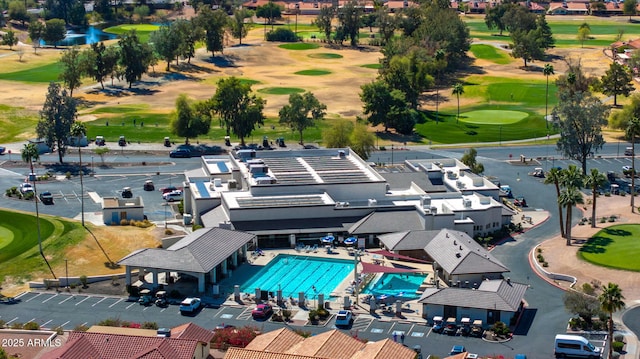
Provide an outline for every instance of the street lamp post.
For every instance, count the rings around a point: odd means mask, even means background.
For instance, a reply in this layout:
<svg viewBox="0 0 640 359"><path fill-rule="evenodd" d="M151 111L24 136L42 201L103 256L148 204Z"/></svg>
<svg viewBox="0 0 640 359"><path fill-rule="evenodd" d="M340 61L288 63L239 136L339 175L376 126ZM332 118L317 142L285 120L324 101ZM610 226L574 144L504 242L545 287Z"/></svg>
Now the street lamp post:
<svg viewBox="0 0 640 359"><path fill-rule="evenodd" d="M299 3L296 3L295 6L295 34L297 39L297 28L298 18L298 14L300 7Z"/></svg>
<svg viewBox="0 0 640 359"><path fill-rule="evenodd" d="M68 259L65 258L64 260L65 262L65 273L66 283L65 288L69 289L69 285L68 268Z"/></svg>
<svg viewBox="0 0 640 359"><path fill-rule="evenodd" d="M391 144L391 164L393 167L394 163L394 146L395 145Z"/></svg>
<svg viewBox="0 0 640 359"><path fill-rule="evenodd" d="M91 171L93 175L94 172L94 156L91 156Z"/></svg>

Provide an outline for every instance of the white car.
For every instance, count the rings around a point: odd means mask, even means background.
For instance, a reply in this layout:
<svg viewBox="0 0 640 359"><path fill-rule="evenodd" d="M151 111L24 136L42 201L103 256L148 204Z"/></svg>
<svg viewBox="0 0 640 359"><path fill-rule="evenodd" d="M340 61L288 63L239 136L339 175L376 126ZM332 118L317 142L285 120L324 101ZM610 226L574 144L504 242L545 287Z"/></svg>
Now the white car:
<svg viewBox="0 0 640 359"><path fill-rule="evenodd" d="M192 297L190 297L183 300L180 305L180 313L184 315L185 314L192 314L196 312L200 307L201 306L201 302L200 298Z"/></svg>
<svg viewBox="0 0 640 359"><path fill-rule="evenodd" d="M29 192L33 192L33 186L29 183L22 183L21 185L20 183L19 189L22 194L25 194Z"/></svg>
<svg viewBox="0 0 640 359"><path fill-rule="evenodd" d="M348 327L352 324L353 320L353 315L351 311L347 310L342 310L340 311L339 311L336 317L335 326L338 327Z"/></svg>
<svg viewBox="0 0 640 359"><path fill-rule="evenodd" d="M163 194L163 199L166 201L172 202L177 200L178 201L182 199L182 191L180 190L174 190L174 191L166 193Z"/></svg>
<svg viewBox="0 0 640 359"><path fill-rule="evenodd" d="M622 170L624 171L628 171L632 170L632 166L624 165L626 166L622 166Z"/></svg>

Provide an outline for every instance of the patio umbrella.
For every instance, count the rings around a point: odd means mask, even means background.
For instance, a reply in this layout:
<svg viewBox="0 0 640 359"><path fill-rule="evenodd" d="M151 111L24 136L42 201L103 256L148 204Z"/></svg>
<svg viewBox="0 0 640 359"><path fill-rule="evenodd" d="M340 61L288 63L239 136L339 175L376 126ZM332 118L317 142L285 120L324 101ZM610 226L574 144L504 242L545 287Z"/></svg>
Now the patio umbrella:
<svg viewBox="0 0 640 359"><path fill-rule="evenodd" d="M357 243L357 238L355 237L349 237L345 239L344 242L347 245L353 245Z"/></svg>
<svg viewBox="0 0 640 359"><path fill-rule="evenodd" d="M326 236L321 238L321 242L325 244L331 244L333 243L335 239L334 236Z"/></svg>

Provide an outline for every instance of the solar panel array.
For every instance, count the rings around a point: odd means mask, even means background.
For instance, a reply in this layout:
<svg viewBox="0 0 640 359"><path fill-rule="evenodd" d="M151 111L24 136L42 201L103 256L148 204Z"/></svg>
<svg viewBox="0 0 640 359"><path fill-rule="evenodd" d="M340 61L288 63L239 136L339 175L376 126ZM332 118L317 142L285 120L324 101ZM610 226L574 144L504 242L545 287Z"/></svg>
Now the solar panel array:
<svg viewBox="0 0 640 359"><path fill-rule="evenodd" d="M348 158L344 158L324 156L313 156L297 158L292 157L276 158L264 158L263 160L273 174L277 179L277 184L318 184L317 176L325 183L363 182L371 180L366 172L360 168Z"/></svg>
<svg viewBox="0 0 640 359"><path fill-rule="evenodd" d="M323 199L319 196L299 196L295 197L240 197L235 199L241 208L258 208L262 207L266 208L273 207L300 206L312 205L315 206L324 204Z"/></svg>

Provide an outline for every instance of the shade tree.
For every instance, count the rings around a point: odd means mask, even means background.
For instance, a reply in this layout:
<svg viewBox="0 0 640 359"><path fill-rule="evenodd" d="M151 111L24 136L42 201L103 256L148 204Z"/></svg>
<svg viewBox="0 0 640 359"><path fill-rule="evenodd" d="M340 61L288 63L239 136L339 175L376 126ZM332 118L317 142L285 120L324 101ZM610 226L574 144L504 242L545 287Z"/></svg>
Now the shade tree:
<svg viewBox="0 0 640 359"><path fill-rule="evenodd" d="M170 124L171 132L177 136L185 138L185 144L189 144L189 139L198 137L200 135L205 135L210 131L211 117L211 106L205 101L202 103L194 103L188 98L186 94L180 94L176 100L176 109L172 116Z"/></svg>
<svg viewBox="0 0 640 359"><path fill-rule="evenodd" d="M303 94L294 93L289 96L289 102L281 108L279 112L279 119L280 123L288 126L293 131L298 132L299 136L299 143L303 145L303 131L309 127L315 126L316 122L323 119L326 114L326 105L320 102L312 92L306 92Z"/></svg>
<svg viewBox="0 0 640 359"><path fill-rule="evenodd" d="M49 85L44 105L40 113L40 118L36 127L36 132L39 138L43 139L46 145L53 151L57 151L59 158L59 162L63 164L63 158L66 153L69 142L69 138L72 124L75 122L77 105L75 99L66 93L68 92L61 88L60 84L53 82Z"/></svg>

